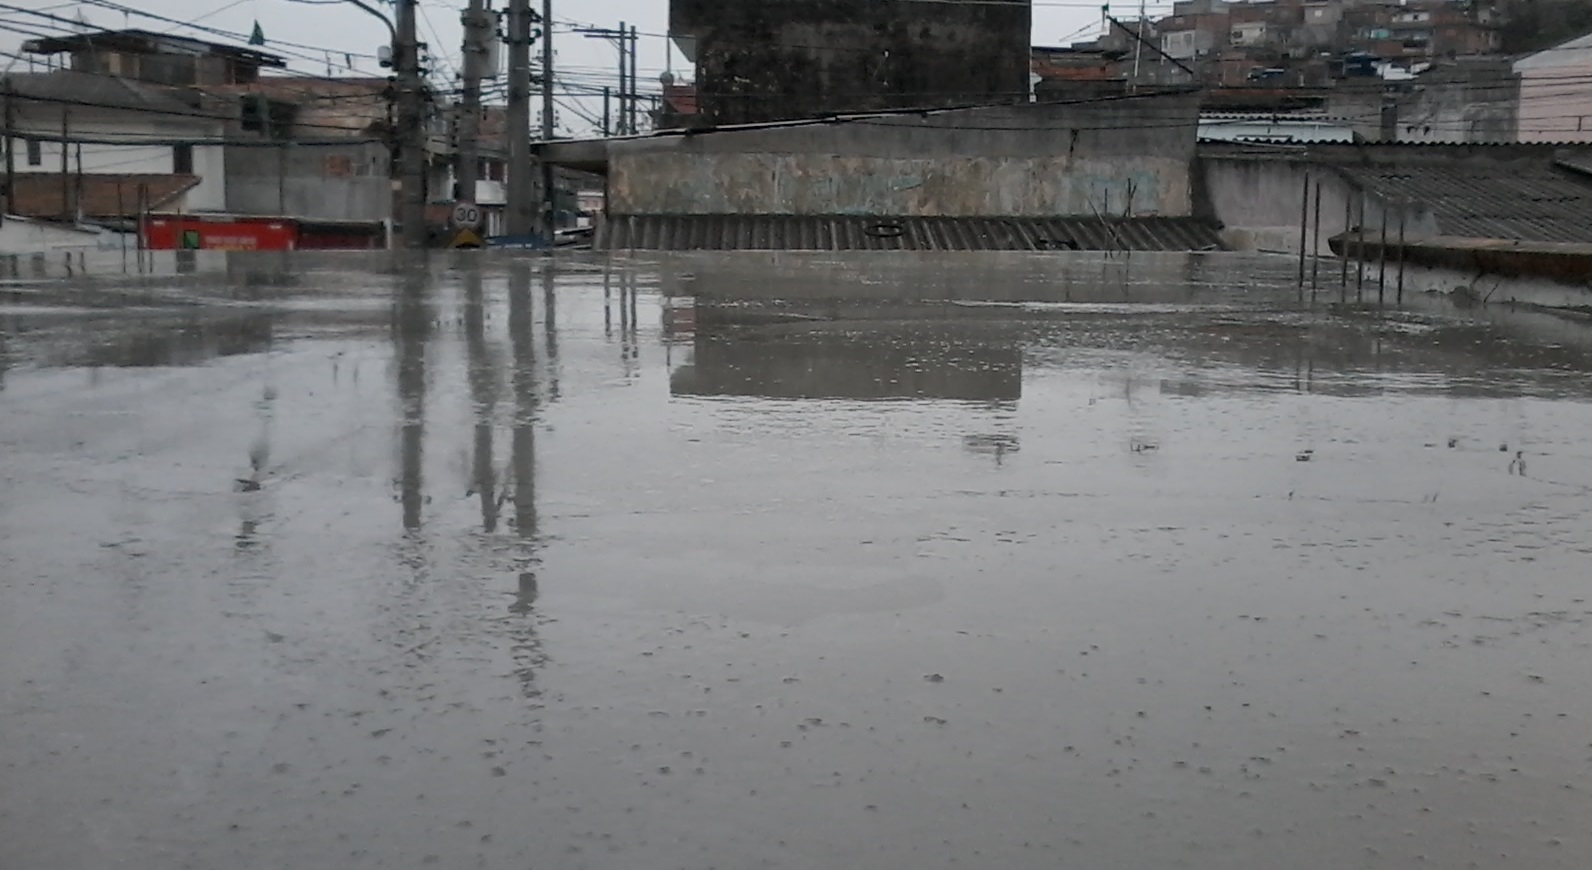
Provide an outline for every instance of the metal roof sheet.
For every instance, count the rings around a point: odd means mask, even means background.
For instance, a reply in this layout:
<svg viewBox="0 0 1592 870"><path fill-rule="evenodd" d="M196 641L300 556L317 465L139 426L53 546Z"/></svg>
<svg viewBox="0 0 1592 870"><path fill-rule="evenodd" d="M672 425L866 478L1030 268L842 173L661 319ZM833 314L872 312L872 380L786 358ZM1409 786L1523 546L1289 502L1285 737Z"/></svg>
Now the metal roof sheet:
<svg viewBox="0 0 1592 870"><path fill-rule="evenodd" d="M598 231L595 247L610 250L996 250L1009 251L1083 250L1188 251L1220 248L1216 225L1196 218L996 217L910 217L842 215L713 215L626 215L609 217Z"/></svg>
<svg viewBox="0 0 1592 870"><path fill-rule="evenodd" d="M1555 166L1551 161L1471 161L1446 165L1342 166L1338 167L1364 189L1388 201L1413 201L1431 209L1444 235L1557 242L1592 242L1592 185L1584 176Z"/></svg>

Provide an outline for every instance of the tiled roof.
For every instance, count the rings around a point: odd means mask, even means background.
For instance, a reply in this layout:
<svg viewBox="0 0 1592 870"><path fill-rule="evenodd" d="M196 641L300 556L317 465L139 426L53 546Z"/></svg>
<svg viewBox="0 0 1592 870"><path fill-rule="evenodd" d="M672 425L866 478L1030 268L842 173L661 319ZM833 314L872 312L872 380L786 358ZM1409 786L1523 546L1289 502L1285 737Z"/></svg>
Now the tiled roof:
<svg viewBox="0 0 1592 870"><path fill-rule="evenodd" d="M17 174L10 212L31 217L72 217L79 211L88 218L133 217L137 214L140 186L147 186L148 208L153 211L165 208L199 183L200 179L192 175L126 174L89 174L68 177L67 199L64 204L61 176L53 173Z"/></svg>
<svg viewBox="0 0 1592 870"><path fill-rule="evenodd" d="M1592 179L1555 166L1551 160L1467 161L1438 165L1341 166L1352 180L1376 196L1393 201L1412 201L1432 210L1442 234L1457 236L1559 242L1592 242Z"/></svg>
<svg viewBox="0 0 1592 870"><path fill-rule="evenodd" d="M924 250L1203 250L1220 248L1215 226L1194 218L891 217L840 215L816 216L776 215L626 215L610 217L600 228L595 247L611 250Z"/></svg>

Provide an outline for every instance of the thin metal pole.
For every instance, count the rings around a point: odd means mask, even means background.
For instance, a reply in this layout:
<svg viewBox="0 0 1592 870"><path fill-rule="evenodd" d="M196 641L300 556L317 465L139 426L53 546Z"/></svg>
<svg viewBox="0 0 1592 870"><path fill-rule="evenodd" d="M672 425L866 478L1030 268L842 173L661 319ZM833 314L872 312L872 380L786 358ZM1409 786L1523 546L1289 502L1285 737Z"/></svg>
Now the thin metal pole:
<svg viewBox="0 0 1592 870"><path fill-rule="evenodd" d="M60 167L61 215L64 220L71 216L70 201L69 150L68 144L69 132L69 111L63 108L61 118Z"/></svg>
<svg viewBox="0 0 1592 870"><path fill-rule="evenodd" d="M1388 223L1387 204L1384 200L1381 205L1381 221L1379 251L1378 284L1378 300L1379 306L1385 303L1386 278L1388 235Z"/></svg>
<svg viewBox="0 0 1592 870"><path fill-rule="evenodd" d="M1345 206L1340 248L1340 302L1345 302L1348 277L1348 257L1350 234L1350 230L1352 226L1352 200L1347 192L1343 200Z"/></svg>
<svg viewBox="0 0 1592 870"><path fill-rule="evenodd" d="M1405 282L1406 236L1407 204L1401 203L1399 220L1398 243L1397 303L1402 306Z"/></svg>
<svg viewBox="0 0 1592 870"><path fill-rule="evenodd" d="M1312 298L1319 285L1322 192L1320 180L1315 183L1314 206L1314 223L1312 249L1311 287L1312 291Z"/></svg>
<svg viewBox="0 0 1592 870"><path fill-rule="evenodd" d="M603 89L603 99L602 133L605 139L612 135L611 114L611 108L612 88L605 86Z"/></svg>
<svg viewBox="0 0 1592 870"><path fill-rule="evenodd" d="M1358 220L1356 224L1357 241L1356 246L1356 280L1357 302L1363 302L1365 271L1365 254L1364 250L1365 238L1364 220L1365 216L1366 195L1363 189L1360 193L1359 204L1357 212Z"/></svg>
<svg viewBox="0 0 1592 870"><path fill-rule="evenodd" d="M1304 178L1301 198L1298 266L1297 285L1302 292L1306 274L1306 266L1310 193L1310 174L1306 172Z"/></svg>

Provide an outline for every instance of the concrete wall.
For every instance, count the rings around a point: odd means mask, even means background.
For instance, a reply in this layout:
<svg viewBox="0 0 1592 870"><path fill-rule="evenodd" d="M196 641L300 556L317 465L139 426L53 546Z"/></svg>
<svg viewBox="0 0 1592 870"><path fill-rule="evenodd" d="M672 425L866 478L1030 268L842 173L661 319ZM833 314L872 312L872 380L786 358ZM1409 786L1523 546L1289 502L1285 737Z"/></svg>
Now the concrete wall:
<svg viewBox="0 0 1592 870"><path fill-rule="evenodd" d="M331 146L286 144L269 146L227 145L224 157L227 181L225 211L251 215L277 215L332 220L354 220L377 221L392 217L392 196L388 175L388 152L380 143L358 143Z"/></svg>
<svg viewBox="0 0 1592 870"><path fill-rule="evenodd" d="M100 234L92 230L81 229L74 226L45 221L32 220L7 215L0 224L0 254L26 254L59 250L96 249L100 246Z"/></svg>
<svg viewBox="0 0 1592 870"><path fill-rule="evenodd" d="M1398 96L1397 142L1467 143L1508 143L1516 140L1519 87L1508 62L1501 60L1493 63L1465 63L1434 70L1417 77L1408 90Z"/></svg>
<svg viewBox="0 0 1592 870"><path fill-rule="evenodd" d="M1194 155L1197 102L1181 94L1074 105L1041 104L948 111L926 115L890 115L844 122L615 141L610 147L608 205L610 214L849 214L983 216L1137 215L1185 216L1191 213L1190 168Z"/></svg>
<svg viewBox="0 0 1592 870"><path fill-rule="evenodd" d="M741 0L671 0L670 29L674 35L695 37L698 100L704 118L717 123L756 122L891 108L964 105L1024 99L1028 91L1028 57L1031 23L1030 0L984 0L976 4L925 3L908 0L782 0L771 4Z"/></svg>
<svg viewBox="0 0 1592 870"><path fill-rule="evenodd" d="M1349 179L1328 166L1303 160L1268 156L1202 156L1199 162L1201 198L1200 211L1223 224L1223 242L1236 249L1299 252L1300 226L1307 173L1312 181L1308 211L1311 228L1305 242L1306 250L1315 250L1314 184L1321 182L1320 248L1324 255L1331 256L1326 239L1359 225L1360 191ZM1407 216L1406 238L1420 238L1438 234L1436 219L1426 210L1412 209ZM1380 201L1369 196L1363 205L1368 238L1379 236L1383 212ZM1398 226L1398 208L1388 209L1389 227ZM1351 207L1351 220L1345 220L1346 205Z"/></svg>

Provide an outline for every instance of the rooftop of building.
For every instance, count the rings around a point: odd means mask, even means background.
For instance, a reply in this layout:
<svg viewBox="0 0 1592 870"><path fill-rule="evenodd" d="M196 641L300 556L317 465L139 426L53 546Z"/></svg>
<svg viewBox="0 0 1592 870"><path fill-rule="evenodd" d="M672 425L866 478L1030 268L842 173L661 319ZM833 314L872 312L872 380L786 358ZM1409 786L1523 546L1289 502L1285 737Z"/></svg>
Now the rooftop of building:
<svg viewBox="0 0 1592 870"><path fill-rule="evenodd" d="M35 54L52 54L99 50L109 50L139 53L172 53L169 49L179 49L178 53L217 56L260 67L286 68L286 59L282 56L254 49L138 29L124 29L37 38L25 41L22 46L23 51Z"/></svg>

